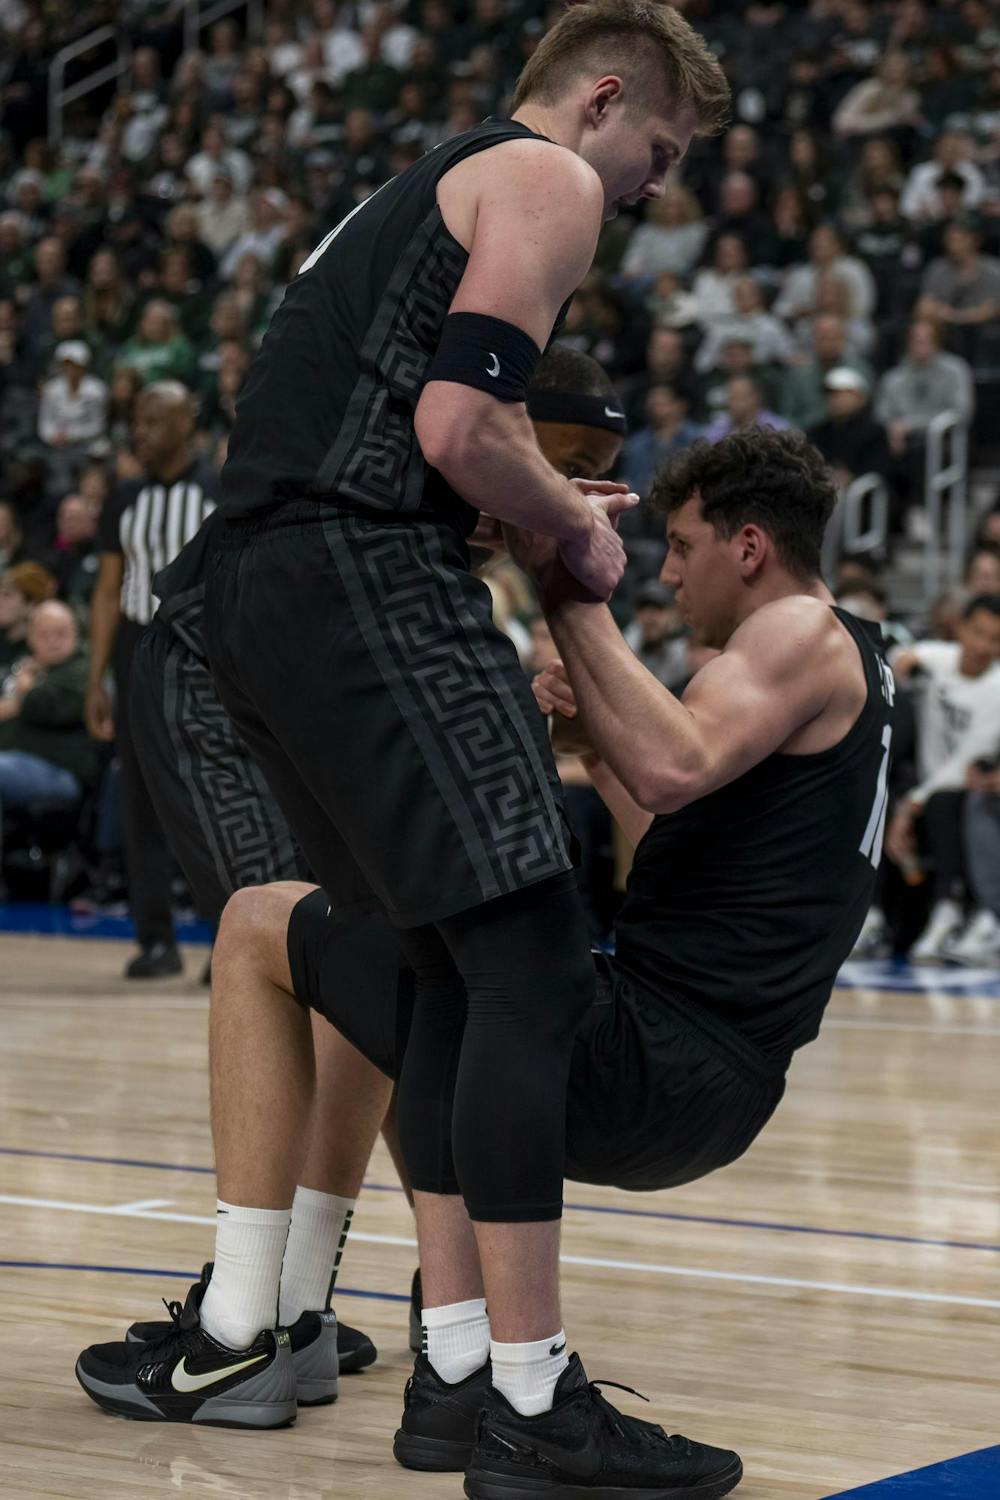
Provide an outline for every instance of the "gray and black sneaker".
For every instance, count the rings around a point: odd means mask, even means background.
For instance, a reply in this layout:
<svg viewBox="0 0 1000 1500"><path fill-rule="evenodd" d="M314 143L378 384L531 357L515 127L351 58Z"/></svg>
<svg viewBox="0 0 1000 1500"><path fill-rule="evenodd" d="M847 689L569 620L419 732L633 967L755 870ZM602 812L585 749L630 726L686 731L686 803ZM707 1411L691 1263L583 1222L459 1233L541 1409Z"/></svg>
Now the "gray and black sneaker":
<svg viewBox="0 0 1000 1500"><path fill-rule="evenodd" d="M367 1334L335 1320L337 1368L331 1370L329 1322L322 1324L327 1331L323 1343L326 1374L324 1378L333 1380L332 1393L318 1399L299 1399L302 1405L319 1404L336 1399L336 1375L354 1373L374 1364L378 1352ZM149 1341L162 1338L169 1334L182 1314L181 1304L163 1299L170 1318L132 1323L125 1334L129 1342ZM306 1345L302 1341L303 1335L313 1331L312 1318L327 1319L333 1314L320 1312L302 1315L308 1321L304 1329L299 1329L300 1320L288 1330L292 1336L293 1359L298 1369ZM203 1265L200 1281L189 1288L187 1302L198 1310L212 1275L213 1261ZM310 1371L316 1361L314 1355L309 1357ZM311 1372L308 1379L315 1378Z"/></svg>
<svg viewBox="0 0 1000 1500"><path fill-rule="evenodd" d="M525 1418L497 1391L490 1387L478 1423L475 1448L466 1473L465 1493L469 1500L689 1500L719 1500L739 1484L744 1470L736 1453L706 1446L677 1435L668 1436L663 1428L619 1412L587 1378L578 1356L574 1354L557 1385L552 1410Z"/></svg>
<svg viewBox="0 0 1000 1500"><path fill-rule="evenodd" d="M134 1419L230 1427L267 1429L287 1426L297 1419L296 1382L289 1335L285 1330L263 1330L247 1349L234 1350L221 1345L202 1328L195 1309L161 1339L145 1342L127 1340L91 1346L80 1355L74 1372L84 1390L102 1409Z"/></svg>
<svg viewBox="0 0 1000 1500"><path fill-rule="evenodd" d="M491 1385L491 1367L489 1362L460 1382L453 1384L442 1381L424 1354L419 1354L404 1393L404 1412L393 1443L394 1456L401 1465L411 1469L440 1472L461 1472L466 1468L474 1445L477 1419Z"/></svg>

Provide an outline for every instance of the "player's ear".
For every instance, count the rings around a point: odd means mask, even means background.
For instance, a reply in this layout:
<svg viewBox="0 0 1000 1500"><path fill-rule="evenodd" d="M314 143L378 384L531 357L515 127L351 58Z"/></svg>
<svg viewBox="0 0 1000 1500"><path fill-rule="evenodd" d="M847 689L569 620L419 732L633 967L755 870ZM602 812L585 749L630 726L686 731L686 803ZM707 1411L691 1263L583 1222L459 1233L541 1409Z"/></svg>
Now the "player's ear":
<svg viewBox="0 0 1000 1500"><path fill-rule="evenodd" d="M758 527L752 524L743 526L739 534L738 558L741 570L748 581L757 573L764 562L769 544L766 534Z"/></svg>
<svg viewBox="0 0 1000 1500"><path fill-rule="evenodd" d="M623 86L621 78L616 75L608 75L596 81L591 87L586 104L587 122L595 129L607 121L608 109L613 102L621 97Z"/></svg>

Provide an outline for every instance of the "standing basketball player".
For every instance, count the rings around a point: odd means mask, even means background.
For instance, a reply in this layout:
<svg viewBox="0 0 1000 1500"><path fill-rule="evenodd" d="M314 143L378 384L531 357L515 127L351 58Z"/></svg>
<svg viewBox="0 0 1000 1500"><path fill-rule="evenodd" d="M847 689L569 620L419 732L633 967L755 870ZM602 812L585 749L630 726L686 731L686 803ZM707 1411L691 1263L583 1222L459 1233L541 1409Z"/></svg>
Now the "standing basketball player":
<svg viewBox="0 0 1000 1500"><path fill-rule="evenodd" d="M675 589L697 640L719 651L678 701L633 657L605 606L573 597L579 591L546 546L531 545L541 593L594 744L586 759L595 784L638 847L612 959L596 954L597 994L576 1034L565 1123L568 1176L640 1191L679 1185L723 1167L745 1151L780 1101L791 1054L816 1036L835 977L863 924L882 848L893 690L877 629L836 608L820 577L820 546L836 497L830 473L803 436L753 429L713 446L699 444L657 481L652 500L666 511L670 551L661 577ZM414 1469L467 1469L466 1492L477 1500L582 1500L584 1494L721 1497L739 1481L739 1459L609 1414L573 1360L559 1380L553 1411L526 1418L491 1385L470 1327L440 1325L430 1315L393 1451ZM212 1081L237 1101L243 1129L216 1143L219 1172L276 1175L306 1119L294 1084L286 1090L280 1130L254 1107L276 1052L309 1025L291 997L325 1015L386 1073L398 1077L413 1009L412 985L381 981L385 931L358 982L344 972L342 937L322 892L289 883L239 893L222 919L212 1009L240 1028L244 1071ZM86 1351L77 1370L84 1387L102 1404L133 1412L150 1388L142 1375L166 1354L124 1357L121 1344ZM579 709L563 667L554 663L535 680L541 706L577 720ZM173 1397L154 1391L161 1412Z"/></svg>
<svg viewBox="0 0 1000 1500"><path fill-rule="evenodd" d="M465 541L478 509L553 537L570 572L597 598L609 596L625 562L612 517L629 502L619 491L568 482L541 457L523 404L528 381L562 308L590 265L601 224L624 203L657 196L696 132L718 128L729 92L717 60L675 10L649 0L597 0L561 16L519 79L512 121L488 121L430 153L352 212L307 259L276 314L243 390L223 481L224 525L209 567L205 629L209 660L222 700L273 789L309 862L341 919L382 911L400 929L419 995L397 1099L400 1136L415 1195L426 1309L481 1338L491 1304L493 1381L524 1415L547 1411L567 1359L557 1291L566 1083L575 1029L592 998L594 980L551 750L512 646L492 625L487 591L468 574ZM207 1319L228 1296L214 1277L203 1307Z"/></svg>

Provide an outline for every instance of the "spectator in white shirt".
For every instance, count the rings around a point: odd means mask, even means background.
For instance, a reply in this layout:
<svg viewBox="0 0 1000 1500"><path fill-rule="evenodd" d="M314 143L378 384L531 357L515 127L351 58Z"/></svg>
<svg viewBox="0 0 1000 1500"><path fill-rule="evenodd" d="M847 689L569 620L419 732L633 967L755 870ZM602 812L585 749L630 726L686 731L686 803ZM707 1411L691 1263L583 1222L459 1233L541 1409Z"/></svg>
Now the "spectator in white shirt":
<svg viewBox="0 0 1000 1500"><path fill-rule="evenodd" d="M876 75L855 85L840 102L833 116L833 131L842 136L868 136L916 124L920 111L920 96L910 83L910 65L904 53L888 52L881 60Z"/></svg>
<svg viewBox="0 0 1000 1500"><path fill-rule="evenodd" d="M945 174L955 174L962 178L965 185L962 206L967 211L979 206L985 194L985 178L980 168L971 160L974 150L973 140L964 131L946 130L936 140L932 160L918 164L912 168L903 190L900 206L903 217L914 221L938 219L941 214L938 180Z"/></svg>
<svg viewBox="0 0 1000 1500"><path fill-rule="evenodd" d="M904 869L918 859L918 847L926 853L932 865L931 910L927 927L910 954L915 962L939 962L946 958L966 922L963 904L966 890L961 838L962 806L971 766L994 757L1000 740L1000 596L982 595L971 599L964 609L956 642L924 641L893 654L892 664L898 683L909 683L916 677L923 687L917 707L917 784L896 809L886 837L887 855Z"/></svg>
<svg viewBox="0 0 1000 1500"><path fill-rule="evenodd" d="M246 198L236 194L231 175L225 167L216 168L207 196L198 207L199 239L213 251L217 258L221 258L238 237L249 229L249 212Z"/></svg>
<svg viewBox="0 0 1000 1500"><path fill-rule="evenodd" d="M270 267L280 246L287 234L287 219L288 201L286 196L279 188L268 188L256 194L252 204L252 227L236 238L219 266L219 276L226 281L232 280L241 259L248 254L252 255L266 268Z"/></svg>
<svg viewBox="0 0 1000 1500"><path fill-rule="evenodd" d="M717 241L713 265L698 272L694 279L692 291L696 304L698 321L709 326L715 319L732 317L734 310L734 288L737 282L748 273L747 249L741 240L733 235L722 234Z"/></svg>
<svg viewBox="0 0 1000 1500"><path fill-rule="evenodd" d="M222 126L216 121L210 121L202 132L201 141L201 150L189 159L185 168L186 175L199 196L204 197L208 194L217 171L221 167L229 173L235 190L239 194L245 194L250 188L253 176L252 164L248 155L240 149L228 146Z"/></svg>
<svg viewBox="0 0 1000 1500"><path fill-rule="evenodd" d="M668 184L661 199L650 201L647 206L645 220L634 231L628 243L621 269L624 276L631 278L653 277L664 271L671 271L680 276L686 276L697 263L704 247L708 231L697 200L689 190L679 185Z"/></svg>
<svg viewBox="0 0 1000 1500"><path fill-rule="evenodd" d="M42 441L50 447L81 450L105 433L108 404L108 391L104 381L86 373L91 359L90 349L82 340L69 340L56 346L54 361L60 373L43 385L39 409L38 432Z"/></svg>
<svg viewBox="0 0 1000 1500"><path fill-rule="evenodd" d="M734 313L731 318L720 318L710 327L695 356L695 369L701 374L723 366L723 350L735 333L751 341L753 349L753 364L758 366L791 364L796 354L795 341L781 320L765 309L762 289L752 277L744 276L735 283L732 290Z"/></svg>
<svg viewBox="0 0 1000 1500"><path fill-rule="evenodd" d="M791 268L773 310L778 317L788 321L796 321L804 317L812 317L817 310L817 284L823 273L833 273L848 286L850 297L850 318L869 319L875 306L875 285L870 270L861 260L847 254L839 231L833 224L821 224L812 232L809 242L809 264Z"/></svg>

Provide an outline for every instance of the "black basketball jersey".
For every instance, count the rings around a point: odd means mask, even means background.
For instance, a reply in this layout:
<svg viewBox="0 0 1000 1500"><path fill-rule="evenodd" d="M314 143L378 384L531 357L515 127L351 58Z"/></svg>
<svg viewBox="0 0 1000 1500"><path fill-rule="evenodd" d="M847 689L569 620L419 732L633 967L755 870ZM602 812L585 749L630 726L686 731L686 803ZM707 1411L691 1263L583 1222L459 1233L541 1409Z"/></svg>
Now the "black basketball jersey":
<svg viewBox="0 0 1000 1500"><path fill-rule="evenodd" d="M883 655L880 628L834 609L860 650L868 689L866 703L851 730L837 746L813 755L772 754L738 779L674 813L657 816L638 847L617 929L617 966L648 990L659 991L709 1022L715 1017L768 1051L787 1052L815 1038L838 971L854 945L871 902L885 825L894 679Z"/></svg>
<svg viewBox="0 0 1000 1500"><path fill-rule="evenodd" d="M438 181L460 161L509 139L544 139L517 123L490 119L426 154L348 215L307 258L275 313L240 396L222 480L224 513L243 516L293 497L322 496L351 508L409 514L446 514L470 530L475 514L424 461L414 433L414 412L451 303L469 258L446 228L435 198Z"/></svg>

